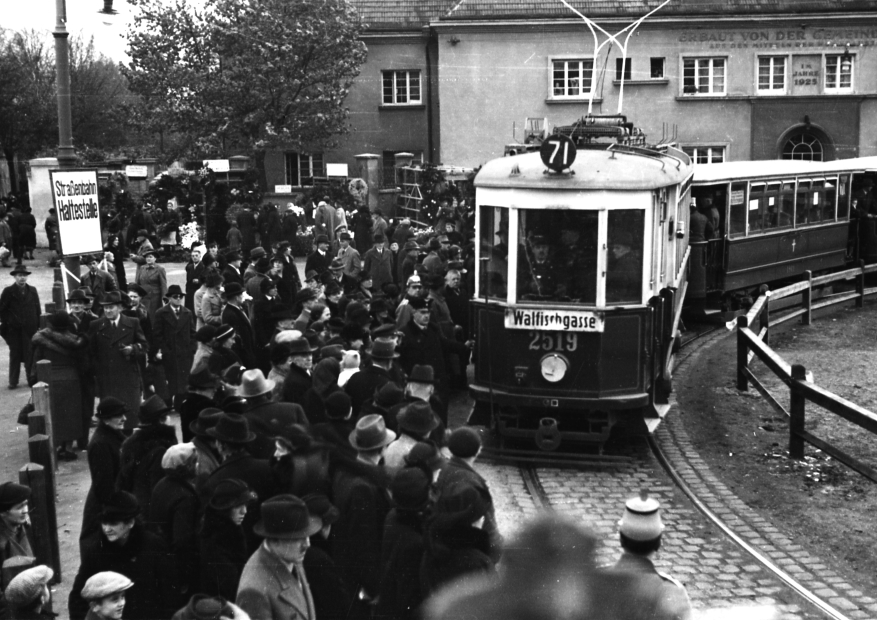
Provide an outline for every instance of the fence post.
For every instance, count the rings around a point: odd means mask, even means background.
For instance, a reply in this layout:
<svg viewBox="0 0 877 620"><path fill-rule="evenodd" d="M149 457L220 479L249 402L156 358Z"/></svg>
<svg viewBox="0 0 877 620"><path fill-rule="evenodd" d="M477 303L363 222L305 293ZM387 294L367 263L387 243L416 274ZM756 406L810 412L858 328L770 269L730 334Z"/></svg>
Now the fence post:
<svg viewBox="0 0 877 620"><path fill-rule="evenodd" d="M799 433L803 431L805 424L805 415L806 399L801 390L798 383L800 381L805 381L806 371L805 366L795 363L792 367L790 390L789 452L791 458L802 460L804 457L804 440Z"/></svg>
<svg viewBox="0 0 877 620"><path fill-rule="evenodd" d="M51 567L54 572L52 583L60 583L62 578L56 514L55 509L55 497L48 483L44 467L34 463L28 463L19 470L19 482L29 487L32 493L29 501L33 535L34 551L38 564L44 564Z"/></svg>
<svg viewBox="0 0 877 620"><path fill-rule="evenodd" d="M760 294L765 297L765 302L759 317L759 331L764 328L765 332L762 340L765 344L769 344L770 334L770 319L769 315L770 295L770 291L768 285L762 285L760 288Z"/></svg>
<svg viewBox="0 0 877 620"><path fill-rule="evenodd" d="M858 263L859 273L856 277L856 285L857 295L855 302L855 306L858 308L862 308L864 304L865 278L864 266L865 266L864 260L859 260Z"/></svg>
<svg viewBox="0 0 877 620"><path fill-rule="evenodd" d="M45 426L44 433L49 438L51 457L52 455L51 470L53 473L57 466L54 443L53 424L51 409L51 402L50 387L48 382L51 372L51 362L46 359L36 363L36 369L38 380L32 389L33 401L35 409L35 413L42 414Z"/></svg>
<svg viewBox="0 0 877 620"><path fill-rule="evenodd" d="M748 319L746 315L741 315L737 317L737 389L741 391L748 391L748 380L744 371L748 365L748 358L749 348L748 341L742 330L748 327Z"/></svg>
<svg viewBox="0 0 877 620"><path fill-rule="evenodd" d="M43 466L46 470L46 479L53 493L56 492L55 477L55 472L52 468L54 463L52 445L49 437L42 434L38 434L28 438L28 450L30 462Z"/></svg>
<svg viewBox="0 0 877 620"><path fill-rule="evenodd" d="M808 288L802 292L802 305L805 313L802 316L802 325L811 325L812 321L812 271L807 270L803 273L808 283Z"/></svg>

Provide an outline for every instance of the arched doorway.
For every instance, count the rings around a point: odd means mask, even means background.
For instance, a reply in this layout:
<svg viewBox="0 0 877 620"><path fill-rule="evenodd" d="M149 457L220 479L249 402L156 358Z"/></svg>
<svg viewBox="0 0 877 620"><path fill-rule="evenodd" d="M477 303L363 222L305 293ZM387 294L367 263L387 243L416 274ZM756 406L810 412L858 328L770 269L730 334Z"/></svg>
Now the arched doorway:
<svg viewBox="0 0 877 620"><path fill-rule="evenodd" d="M780 137L777 143L777 159L827 161L836 160L834 142L828 134L819 126L807 123L794 126L786 130Z"/></svg>

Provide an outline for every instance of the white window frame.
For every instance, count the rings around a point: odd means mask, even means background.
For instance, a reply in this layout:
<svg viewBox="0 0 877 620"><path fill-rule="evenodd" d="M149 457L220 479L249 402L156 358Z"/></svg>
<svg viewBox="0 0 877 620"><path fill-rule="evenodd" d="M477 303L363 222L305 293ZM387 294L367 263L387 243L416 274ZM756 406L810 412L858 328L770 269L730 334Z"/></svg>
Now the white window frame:
<svg viewBox="0 0 877 620"><path fill-rule="evenodd" d="M680 58L680 74L682 78L680 81L680 90L682 95L686 97L721 97L727 94L729 74L729 65L727 56L717 56L713 55L705 56L688 55ZM709 86L709 92L703 92L685 93L685 64L692 60L695 64L695 76L694 74L695 88L699 84L700 66L704 64L708 76ZM722 91L714 90L715 61L721 61L723 66L723 78Z"/></svg>
<svg viewBox="0 0 877 620"><path fill-rule="evenodd" d="M397 107L419 105L423 105L423 93L424 87L421 70L417 69L386 69L381 71L381 106L393 106ZM397 101L398 80L401 74L405 74L405 87L407 100L403 102ZM385 99L384 85L389 73L392 77L392 101L388 103ZM411 92L411 77L416 74L418 81L418 99L412 99Z"/></svg>
<svg viewBox="0 0 877 620"><path fill-rule="evenodd" d="M692 163L697 164L697 158L699 153L705 152L708 161L704 165L709 165L715 163L723 163L728 161L728 149L727 145L717 144L709 145L683 145L682 150L691 157ZM721 161L712 161L714 153L714 151L720 151L722 157Z"/></svg>
<svg viewBox="0 0 877 620"><path fill-rule="evenodd" d="M586 100L590 97L595 85L594 72L594 59L578 55L576 56L558 56L549 58L548 82L549 94L548 100ZM584 86L584 71L587 64L590 63L591 72L589 89L580 88L577 94L555 94L554 83L554 75L555 63L564 63L564 73L568 76L569 64L573 62L580 63L579 67L582 71L582 86ZM567 91L566 78L564 80L564 93Z"/></svg>
<svg viewBox="0 0 877 620"><path fill-rule="evenodd" d="M756 92L759 94L766 94L770 95L785 94L788 92L789 78L789 57L786 55L760 55L756 57L755 82ZM763 60L769 60L769 70L770 84L768 88L762 88L760 79L761 73L761 65ZM782 63L783 69L783 76L782 83L779 87L773 84L773 72L774 68L777 63Z"/></svg>
<svg viewBox="0 0 877 620"><path fill-rule="evenodd" d="M856 54L850 54L850 86L846 87L840 86L829 87L828 83L828 70L830 59L836 60L837 64L837 72L838 82L841 78L841 68L843 53L838 54L825 54L823 58L823 89L826 94L845 94L854 92L855 84Z"/></svg>

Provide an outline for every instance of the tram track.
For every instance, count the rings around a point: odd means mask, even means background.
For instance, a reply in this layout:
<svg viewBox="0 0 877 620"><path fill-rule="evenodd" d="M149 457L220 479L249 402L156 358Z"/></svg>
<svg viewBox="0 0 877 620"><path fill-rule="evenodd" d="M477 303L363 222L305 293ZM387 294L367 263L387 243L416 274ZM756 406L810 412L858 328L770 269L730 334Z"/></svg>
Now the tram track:
<svg viewBox="0 0 877 620"><path fill-rule="evenodd" d="M648 434L647 439L650 452L678 490L684 494L693 507L729 541L781 583L809 608L821 617L836 620L853 620L816 593L748 541L727 522L708 506L706 501L691 487L665 454L654 434ZM551 510L555 508L541 481L540 469L547 466L555 468L580 467L587 464L588 468L618 466L626 457L607 457L590 455L587 460L576 463L568 463L569 458L554 460L534 456L527 462L518 461L518 470L533 503L539 510ZM674 367L678 368L684 361L705 347L710 346L726 332L724 326L715 326L702 330L697 330L689 337L682 339Z"/></svg>

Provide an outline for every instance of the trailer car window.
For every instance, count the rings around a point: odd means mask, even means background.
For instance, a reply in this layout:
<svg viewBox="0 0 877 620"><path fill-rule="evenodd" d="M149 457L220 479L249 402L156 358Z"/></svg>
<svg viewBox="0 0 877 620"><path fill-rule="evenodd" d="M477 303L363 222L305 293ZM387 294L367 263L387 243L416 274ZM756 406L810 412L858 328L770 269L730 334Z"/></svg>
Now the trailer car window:
<svg viewBox="0 0 877 620"><path fill-rule="evenodd" d="M825 222L830 222L835 220L836 216L836 195L837 185L834 179L825 179L824 190L822 201L822 220Z"/></svg>
<svg viewBox="0 0 877 620"><path fill-rule="evenodd" d="M782 185L782 193L780 197L780 210L779 214L780 228L793 226L794 220L795 182L784 182Z"/></svg>
<svg viewBox="0 0 877 620"><path fill-rule="evenodd" d="M735 183L731 185L730 208L730 220L729 233L732 237L745 235L746 229L748 204L746 200L746 183Z"/></svg>
<svg viewBox="0 0 877 620"><path fill-rule="evenodd" d="M808 214L810 206L810 180L799 180L798 187L796 205L796 224L801 225L806 224L808 220Z"/></svg>
<svg viewBox="0 0 877 620"><path fill-rule="evenodd" d="M761 232L763 225L766 208L765 184L761 183L757 184L753 183L750 188L750 194L747 202L748 224L748 229L750 234Z"/></svg>
<svg viewBox="0 0 877 620"><path fill-rule="evenodd" d="M841 175L838 186L838 211L837 216L839 220L844 221L849 218L849 209L851 192L849 182L850 184L850 175Z"/></svg>

